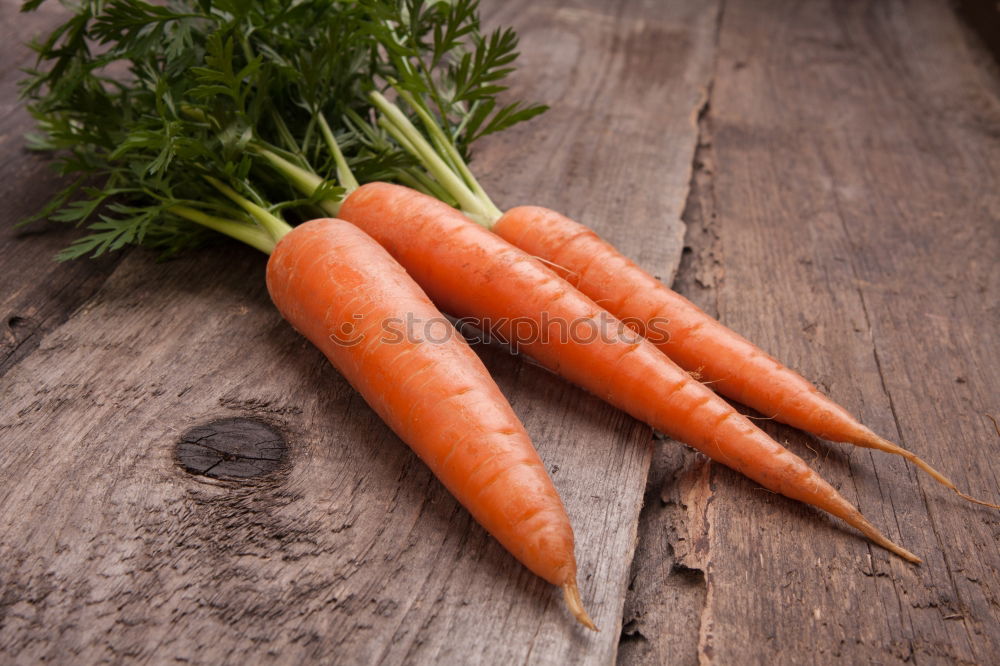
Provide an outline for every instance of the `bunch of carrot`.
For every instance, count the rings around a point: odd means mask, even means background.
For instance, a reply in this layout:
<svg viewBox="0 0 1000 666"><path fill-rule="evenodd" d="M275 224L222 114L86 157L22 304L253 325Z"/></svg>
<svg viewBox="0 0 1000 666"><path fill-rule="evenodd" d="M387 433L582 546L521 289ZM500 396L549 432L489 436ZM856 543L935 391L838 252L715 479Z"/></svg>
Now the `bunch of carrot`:
<svg viewBox="0 0 1000 666"><path fill-rule="evenodd" d="M384 320L406 313L433 320L439 307L456 316L501 322L499 336L514 340L513 322L531 320L539 331L555 322L616 330L617 336L536 336L521 348L548 368L641 420L781 494L825 510L903 558L918 563L918 557L890 541L801 459L773 440L708 387L816 435L904 455L954 490L954 485L913 454L878 437L807 382L655 280L590 231L555 212L535 207L498 210L465 164L470 142L538 114L541 107L497 106L495 98L517 52L512 31L480 36L475 2L433 3L383 1L232 4L202 1L165 8L131 0L85 7L40 47L40 59L51 64L25 87L50 149L69 151L64 170L106 179L81 203L58 199L45 214L80 223L103 211L71 256L142 241L173 250L198 239L197 228L215 230L269 253L267 287L281 315L315 344L488 531L537 575L563 588L569 607L582 624L594 628L580 601L569 519L525 431L474 353L453 335L444 346L421 339L392 344L377 332ZM128 62L133 78L110 85L103 70L116 61ZM311 219L317 210L336 219L313 219L292 229L276 213L286 209ZM667 338L652 343L643 322L669 320ZM380 93L391 87L413 117ZM360 324L353 345L343 345L341 333ZM89 52L88 39L109 46L99 57ZM707 383L691 377L696 368Z"/></svg>
<svg viewBox="0 0 1000 666"><path fill-rule="evenodd" d="M384 335L384 323L411 317L427 322L447 321L417 283L376 241L346 221L320 217L292 227L281 217L284 210L312 208L315 198L280 202L282 188L255 162L263 156L292 155L267 140L286 141L302 118L317 119L326 106L351 112L351 104L330 104L302 85L305 78L349 91L353 77L374 78L380 62L371 56L376 45L362 33L367 10L354 2L179 3L167 6L128 1L82 4L69 21L36 46L45 65L25 82L26 98L43 134L33 139L38 147L58 151L62 172L80 177L41 213L58 220L89 224L89 233L65 250L61 258L100 254L133 242L173 253L202 239L206 229L226 235L268 254L266 286L280 314L323 352L326 357L489 533L536 575L561 588L570 611L584 626L595 628L582 604L577 583L573 532L564 507L526 431L486 369L461 336L415 329L402 336ZM108 76L107 70L125 65L132 77L124 82ZM339 158L336 164L345 183L355 182L351 169ZM331 185L312 195L333 196L343 189ZM330 130L323 121L315 130L325 141ZM281 115L266 102L284 100ZM93 42L103 43L104 51L91 51Z"/></svg>
<svg viewBox="0 0 1000 666"><path fill-rule="evenodd" d="M554 272L616 316L632 325L638 334L651 338L667 357L714 389L772 418L822 438L899 455L912 462L965 500L993 508L1000 506L969 496L917 455L875 434L805 379L653 277L588 228L552 210L537 206L518 206L503 214L487 195L425 102L401 88L398 95L408 103L430 137L425 137L399 107L377 92L370 93L374 105L384 114L381 121L390 134L436 178L471 219L529 255L541 260Z"/></svg>

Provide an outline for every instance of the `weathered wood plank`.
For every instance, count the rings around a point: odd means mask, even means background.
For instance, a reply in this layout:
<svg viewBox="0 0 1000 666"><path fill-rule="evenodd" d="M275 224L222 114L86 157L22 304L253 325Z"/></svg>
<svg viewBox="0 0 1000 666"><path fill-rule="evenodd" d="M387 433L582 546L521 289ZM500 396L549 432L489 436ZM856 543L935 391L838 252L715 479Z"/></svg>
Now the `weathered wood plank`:
<svg viewBox="0 0 1000 666"><path fill-rule="evenodd" d="M267 656L274 661L607 663L613 659L651 445L649 429L531 365L492 349L480 350L553 473L576 530L584 596L603 633L584 633L565 615L558 592L532 576L484 534L315 351L279 320L262 289L263 258L236 248L204 250L160 266L144 253L129 254L94 296L0 379L0 491L0 656L14 661L181 660L228 664ZM661 10L628 1L611 10L566 8L535 2L525 18L509 17L523 31L527 64L538 77L560 76L568 87L598 78L611 97L575 101L578 120L571 126L547 117L546 148L570 142L582 151L586 133L608 127L651 144L657 137L638 130L673 125L661 116L665 106L689 121L697 104L697 80L683 86L688 105L671 102L677 90L657 89L659 105L616 106L609 101L643 92L636 79L617 79L624 65L611 50L626 39L633 53L626 69L638 77L643 67L703 71L702 49L658 50L666 26L683 35ZM648 178L656 196L635 203L629 236L617 240L667 277L680 250L664 243L678 236L677 218L691 159L679 158L657 172L632 170L634 156L624 150L602 156L601 169L573 170L574 161L558 157L545 168L547 203L571 212L591 195L586 222L612 225L630 180ZM255 417L283 433L290 447L283 467L253 481L216 480L190 475L175 460L174 447L188 429L220 417ZM585 68L572 58L536 67L528 55L565 32L588 47ZM480 152L476 166L522 164L524 144L494 141ZM689 122L659 145L664 153L693 147L695 127ZM489 171L486 181L504 204L510 198L491 181L513 182ZM590 69L607 62L619 63L607 73ZM540 190L523 188L524 197L536 197ZM518 85L538 85L523 74Z"/></svg>
<svg viewBox="0 0 1000 666"><path fill-rule="evenodd" d="M709 481L712 464L706 457L687 447L665 443L654 450L640 521L639 538L632 565L629 591L624 610L622 633L618 664L694 664L699 662L700 633L707 595L706 574L709 557L706 515L709 501L714 497ZM687 227L683 257L672 287L686 295L712 316L718 316L715 286L722 275L715 221L711 141L705 128L705 110L704 106L699 122L699 140L693 161L694 166L688 200L683 216Z"/></svg>
<svg viewBox="0 0 1000 666"><path fill-rule="evenodd" d="M64 225L40 223L18 230L14 224L39 210L58 187L59 182L46 157L24 151L23 135L31 126L30 119L18 101L17 81L21 78L21 68L32 64L32 52L22 44L56 23L66 12L58 3L46 3L38 13L18 14L19 2L4 0L0 6L0 60L5 65L0 70L0 153L6 157L0 163L0 200L4 203L0 216L0 253L4 258L4 277L0 286L0 374L34 350L44 334L62 322L99 287L118 258L111 257L97 261L58 265L51 258L74 237L75 232Z"/></svg>
<svg viewBox="0 0 1000 666"><path fill-rule="evenodd" d="M997 435L987 417L998 391L997 295L1000 205L995 187L1000 166L1000 87L977 44L970 43L948 5L932 2L728 3L722 17L719 56L703 137L706 187L699 189L695 250L704 261L681 284L735 328L802 371L878 431L927 457L964 488L987 497L1000 497ZM897 459L818 442L779 425L764 423L769 431L810 460L873 520L927 560L912 568L800 505L769 494L715 464L689 498L711 495L704 513L686 506L686 532L707 535L706 587L698 650L679 663L828 662L838 657L852 663L991 663L1000 652L1000 519L995 512L965 504Z"/></svg>
<svg viewBox="0 0 1000 666"><path fill-rule="evenodd" d="M558 593L532 576L484 534L315 351L279 320L262 289L262 261L248 251L202 252L182 261L154 266L139 252L127 258L96 297L3 378L3 495L0 499L5 616L0 639L4 659L174 658L203 663L241 661L266 652L289 662L337 655L349 661L367 662L446 659L524 661L531 652L583 660L608 651L613 641L579 631L564 614ZM608 577L620 556L614 536L634 500L621 490L648 460L648 448L635 446L641 427L532 366L498 353L490 363L538 443L576 523L586 588L600 622L613 623L619 607L607 601ZM291 444L289 468L252 483L213 481L188 474L174 462L173 449L183 431L223 415L260 418L285 433Z"/></svg>
<svg viewBox="0 0 1000 666"><path fill-rule="evenodd" d="M545 103L552 107L541 119L487 140L488 149L473 164L487 188L501 205L532 203L552 206L587 224L668 284L679 262L684 228L680 218L687 195L698 134L697 117L707 98L715 54L719 2L680 2L650 4L641 12L630 3L564 2L554 13L546 3L506 2L493 20L518 25L522 50L521 69L512 86L516 97ZM704 595L704 578L697 573L695 557L680 553L685 563L672 559L673 523L663 526L657 481L645 495L647 516L641 524L623 610L620 660L627 663L649 658L654 663L674 663L680 655L696 651L698 616ZM675 441L657 442L657 464L651 478L674 478L677 460L691 460L693 455ZM681 502L674 487L666 491L666 513L673 517ZM685 638L683 627L693 627L691 645ZM495 153L490 148L496 144L509 147ZM523 160L509 159L519 150Z"/></svg>
<svg viewBox="0 0 1000 666"><path fill-rule="evenodd" d="M491 21L517 26L523 56L511 86L515 97L548 104L552 108L537 120L484 140L484 149L476 155L475 170L502 208L528 203L552 207L590 226L660 278L670 282L680 260L684 230L681 215L687 194L697 133L696 118L706 93L713 55L717 2L674 2L653 4L623 0L612 3L590 0L567 2L521 0L494 4Z"/></svg>

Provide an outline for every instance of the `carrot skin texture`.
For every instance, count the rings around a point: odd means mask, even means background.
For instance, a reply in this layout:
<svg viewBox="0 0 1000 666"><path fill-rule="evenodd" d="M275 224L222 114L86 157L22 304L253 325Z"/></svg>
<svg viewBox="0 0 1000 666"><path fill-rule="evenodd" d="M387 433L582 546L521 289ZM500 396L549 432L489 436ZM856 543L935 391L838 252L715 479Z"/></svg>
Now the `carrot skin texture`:
<svg viewBox="0 0 1000 666"><path fill-rule="evenodd" d="M298 226L279 242L267 265L267 285L273 301L286 320L317 346L399 437L408 444L481 525L531 571L554 585L575 584L574 537L565 509L527 433L476 354L457 334L442 342L438 330L427 341L423 326L415 326L410 339L387 343L383 323L411 313L417 322L437 321L439 326L451 326L420 288L378 244L353 225L338 219L319 219Z"/></svg>
<svg viewBox="0 0 1000 666"><path fill-rule="evenodd" d="M499 219L493 231L527 253L551 263L554 271L647 337L682 368L697 373L717 391L770 417L829 440L847 442L857 439L868 430L854 419L847 411L823 395L807 380L701 310L689 300L665 286L588 228L552 210L535 206L520 206L509 210Z"/></svg>
<svg viewBox="0 0 1000 666"><path fill-rule="evenodd" d="M544 312L550 321L571 322L582 340L594 326L609 333L584 344L556 334L521 345L523 350L545 366L642 421L695 448L774 491L822 509L858 528L883 545L888 543L841 495L798 457L774 441L703 384L695 380L645 339L625 327L535 258L474 223L450 206L413 190L384 183L368 183L351 194L341 205L340 216L362 228L394 256L442 309L458 316L494 321L498 333L507 340L518 339L514 322L542 321ZM915 561L915 556L896 546L893 551Z"/></svg>
<svg viewBox="0 0 1000 666"><path fill-rule="evenodd" d="M959 491L954 483L911 452L878 436L842 407L823 394L812 383L706 313L634 263L589 228L557 212L540 206L521 206L509 210L494 224L493 231L516 247L549 263L555 272L652 341L674 361L722 394L755 409L766 416L828 440L879 450L904 457L968 501L994 508L998 505L980 500Z"/></svg>

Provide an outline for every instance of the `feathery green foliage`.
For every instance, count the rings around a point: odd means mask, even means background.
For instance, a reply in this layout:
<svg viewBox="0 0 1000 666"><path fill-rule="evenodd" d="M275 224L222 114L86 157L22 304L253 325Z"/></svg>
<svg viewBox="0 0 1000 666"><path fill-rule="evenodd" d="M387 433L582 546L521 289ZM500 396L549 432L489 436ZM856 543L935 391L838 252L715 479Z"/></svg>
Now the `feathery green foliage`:
<svg viewBox="0 0 1000 666"><path fill-rule="evenodd" d="M367 94L394 84L434 110L450 139L465 156L473 141L540 113L545 108L514 103L499 107L496 98L516 56L516 36L508 29L481 36L476 1L368 0L175 0L162 5L136 0L80 1L67 21L32 46L38 55L21 88L39 130L28 138L31 148L55 152L59 171L73 180L36 215L85 227L88 233L58 255L62 259L97 255L131 244L144 244L171 255L210 237L201 224L176 213L191 210L237 222L259 234L258 223L212 185L211 177L227 184L248 200L272 212L284 211L293 217L313 215L317 201L336 199L344 192L330 180L304 198L294 193L287 180L257 159L267 150L310 172L333 175L337 168L318 121L328 120L349 167L359 180L396 179L441 195L445 193L376 124ZM22 5L27 12L42 4L35 0Z"/></svg>

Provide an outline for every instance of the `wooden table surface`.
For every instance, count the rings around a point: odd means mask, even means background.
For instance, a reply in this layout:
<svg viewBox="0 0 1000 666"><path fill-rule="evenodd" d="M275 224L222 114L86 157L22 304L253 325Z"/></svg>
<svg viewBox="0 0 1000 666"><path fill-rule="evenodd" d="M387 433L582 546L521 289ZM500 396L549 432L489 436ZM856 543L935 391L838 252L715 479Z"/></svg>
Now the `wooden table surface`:
<svg viewBox="0 0 1000 666"><path fill-rule="evenodd" d="M902 562L812 509L773 495L534 366L493 347L478 349L535 441L564 500L576 531L583 595L602 632L586 633L568 619L558 591L532 576L485 534L314 349L281 321L263 289L263 257L223 243L162 264L138 250L95 261L56 265L50 258L74 233L45 223L15 232L11 223L40 207L59 185L45 157L24 152L22 136L31 124L16 100L17 69L31 62L21 42L60 20L58 4L22 17L14 0L0 0L0 248L3 258L0 309L0 663L611 663L983 663L1000 661L1000 512L965 503L896 458L824 442L766 420L762 427L809 461L890 536L926 559L921 567ZM514 93L552 105L548 115L483 144L473 165L502 207L532 201L559 209L592 226L664 280L810 378L878 432L917 452L975 496L1000 497L1000 328L1000 77L986 50L944 1L638 0L495 0L483 8L489 23L513 25L521 33L523 58ZM236 462L265 473L238 480L189 473L178 461L177 444L220 417L266 423L286 445L279 462L242 457Z"/></svg>

